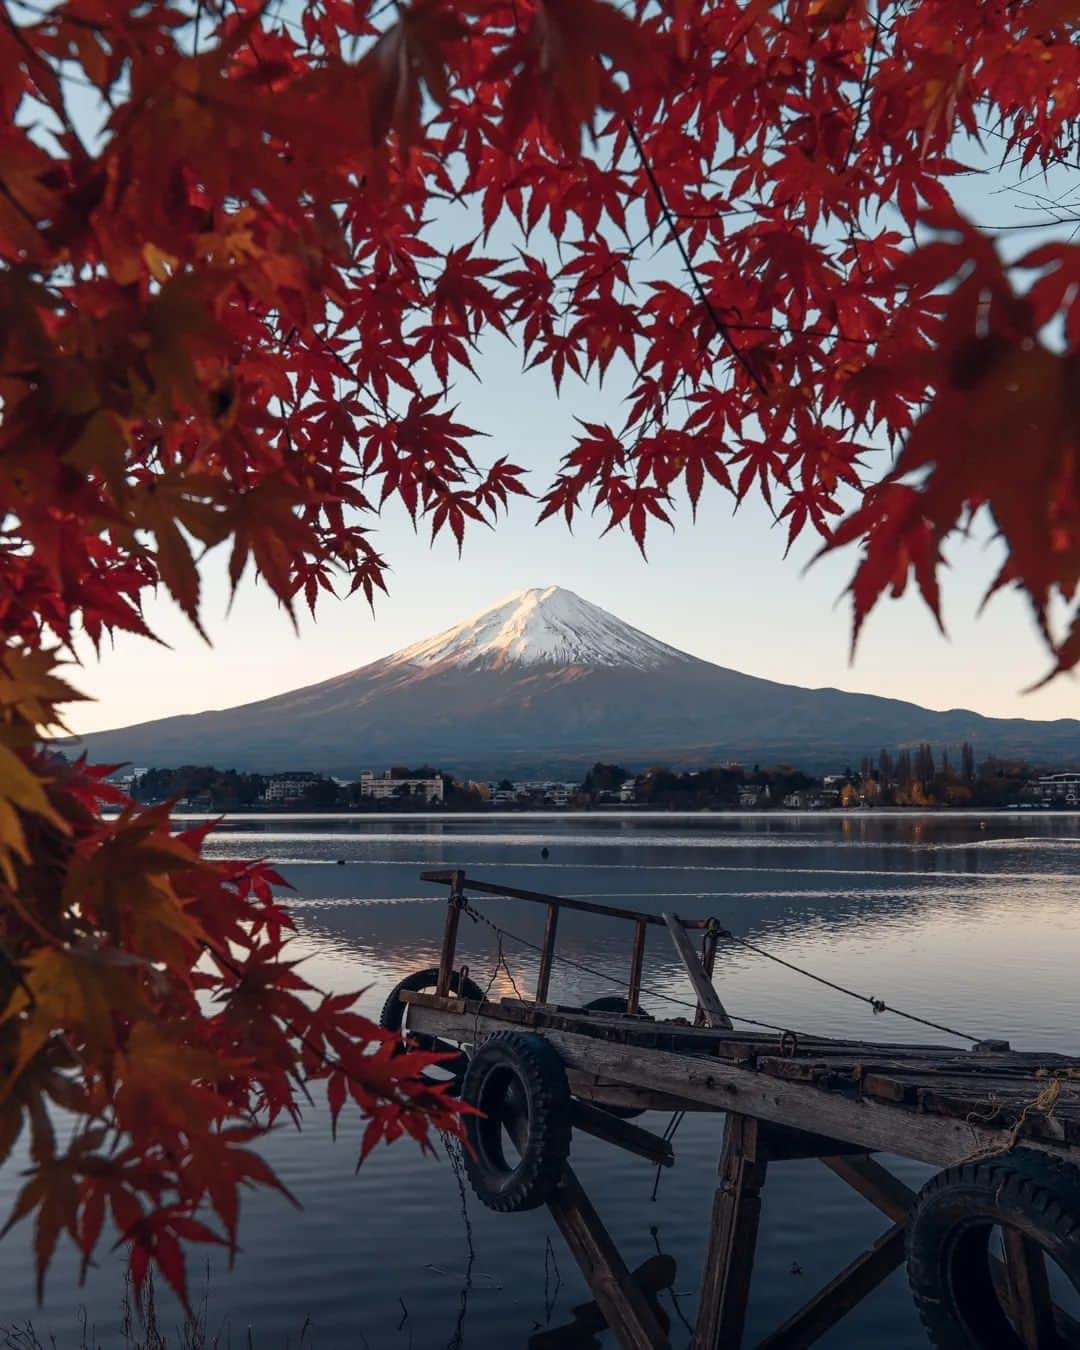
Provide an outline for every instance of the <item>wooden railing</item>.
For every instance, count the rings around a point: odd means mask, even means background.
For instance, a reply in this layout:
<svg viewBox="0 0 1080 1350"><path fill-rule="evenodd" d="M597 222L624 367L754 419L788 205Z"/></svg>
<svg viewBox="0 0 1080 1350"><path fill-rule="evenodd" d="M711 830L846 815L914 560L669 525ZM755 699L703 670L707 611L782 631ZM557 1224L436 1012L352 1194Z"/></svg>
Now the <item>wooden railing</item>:
<svg viewBox="0 0 1080 1350"><path fill-rule="evenodd" d="M627 1014L638 1013L647 930L650 925L668 928L683 959L694 957L687 964L700 1001L696 1021L708 1021L713 1025L730 1025L711 984L719 931L715 919L683 919L671 914L658 914L470 879L461 868L423 871L420 880L449 887L447 914L440 957L437 993L443 997L451 993L459 920L468 896L506 898L545 905L547 910L543 937L540 949L535 999L539 1004L547 1001L554 958L560 909L569 909L633 923L635 927L630 957L626 1002ZM684 930L703 931L700 967L693 951L684 952L682 944L690 948ZM703 971L709 988L706 992L697 975Z"/></svg>

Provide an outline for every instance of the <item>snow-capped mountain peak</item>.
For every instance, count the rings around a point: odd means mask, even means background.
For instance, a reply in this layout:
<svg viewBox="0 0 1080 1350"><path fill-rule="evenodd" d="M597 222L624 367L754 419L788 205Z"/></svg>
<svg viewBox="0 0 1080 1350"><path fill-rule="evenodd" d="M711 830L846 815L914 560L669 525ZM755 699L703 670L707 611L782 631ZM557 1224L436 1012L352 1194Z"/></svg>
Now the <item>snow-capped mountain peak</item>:
<svg viewBox="0 0 1080 1350"><path fill-rule="evenodd" d="M629 625L564 588L553 586L518 591L452 628L399 651L390 658L393 663L421 666L452 665L477 668L497 668L509 665L632 667L643 671L693 659Z"/></svg>

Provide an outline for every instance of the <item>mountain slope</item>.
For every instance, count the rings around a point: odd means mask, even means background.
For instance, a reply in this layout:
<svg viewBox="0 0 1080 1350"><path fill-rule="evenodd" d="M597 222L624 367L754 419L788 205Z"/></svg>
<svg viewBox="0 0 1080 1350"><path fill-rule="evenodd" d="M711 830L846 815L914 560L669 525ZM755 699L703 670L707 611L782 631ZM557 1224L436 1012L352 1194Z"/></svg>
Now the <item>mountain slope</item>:
<svg viewBox="0 0 1080 1350"><path fill-rule="evenodd" d="M1080 722L985 718L970 710L932 711L902 701L829 689L811 690L752 677L681 653L567 591L553 587L520 592L454 627L355 671L282 695L231 709L174 717L85 737L84 745L95 760L164 766L201 762L261 771L309 768L351 777L366 768L425 762L471 776L573 774L600 758L637 768L654 762L693 764L719 760L788 761L809 769L828 769L866 754L927 740L938 746L971 741L979 752L1024 757L1048 764L1080 762Z"/></svg>

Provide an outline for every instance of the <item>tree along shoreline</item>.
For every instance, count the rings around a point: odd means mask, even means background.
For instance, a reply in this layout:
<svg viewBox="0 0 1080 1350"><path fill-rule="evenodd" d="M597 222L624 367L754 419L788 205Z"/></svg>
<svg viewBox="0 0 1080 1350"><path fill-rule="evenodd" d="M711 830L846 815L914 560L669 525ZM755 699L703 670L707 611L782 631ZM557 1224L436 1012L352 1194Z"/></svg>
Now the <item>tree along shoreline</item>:
<svg viewBox="0 0 1080 1350"><path fill-rule="evenodd" d="M371 774L351 782L304 770L265 775L200 765L130 771L117 779L138 803L174 802L180 811L273 813L422 814L485 813L686 811L728 813L735 811L841 811L879 809L1042 809L1054 804L1076 806L1063 789L1060 803L1045 799L1040 769L1026 762L987 757L978 763L971 745L963 746L958 760L926 744L894 753L886 750L825 776L812 776L791 765L749 766L733 763L690 771L657 766L636 773L616 764L595 763L579 782L501 779L489 782L463 780L431 766L390 768L379 780L380 796L371 796Z"/></svg>

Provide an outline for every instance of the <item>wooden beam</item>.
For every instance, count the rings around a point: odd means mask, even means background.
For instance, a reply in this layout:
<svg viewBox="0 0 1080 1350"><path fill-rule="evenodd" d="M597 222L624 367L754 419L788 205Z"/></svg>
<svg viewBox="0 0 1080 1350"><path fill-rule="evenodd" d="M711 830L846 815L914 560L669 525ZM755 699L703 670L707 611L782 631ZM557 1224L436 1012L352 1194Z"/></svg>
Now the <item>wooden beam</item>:
<svg viewBox="0 0 1080 1350"><path fill-rule="evenodd" d="M646 940L648 927L645 923L638 921L635 926L630 966L627 999L627 1015L636 1014L640 1009L640 989Z"/></svg>
<svg viewBox="0 0 1080 1350"><path fill-rule="evenodd" d="M737 1112L863 1146L866 1151L896 1154L941 1167L963 1160L982 1148L1000 1148L1008 1133L973 1122L915 1112L903 1106L824 1090L810 1085L779 1080L718 1058L681 1054L610 1042L546 1026L541 1033L560 1053L567 1068L648 1091L689 1099L708 1109ZM470 1004L464 1014L434 1005L430 998L409 998L412 1030L466 1043L507 1026L507 1022ZM1061 1157L1068 1151L1051 1143L1024 1137L1024 1145Z"/></svg>
<svg viewBox="0 0 1080 1350"><path fill-rule="evenodd" d="M547 1328L533 1334L528 1341L528 1350L567 1350L574 1346L595 1345L594 1338L609 1328L602 1312L594 1300L572 1308L573 1322L562 1326ZM676 1274L676 1263L670 1255L659 1253L648 1258L631 1273L632 1280L642 1290L659 1322L666 1327L668 1319L658 1300L658 1293L673 1286Z"/></svg>
<svg viewBox="0 0 1080 1350"><path fill-rule="evenodd" d="M846 1144L841 1140L777 1124L763 1124L759 1137L759 1152L770 1162L817 1158L823 1159L848 1154L859 1157L866 1156L859 1145Z"/></svg>
<svg viewBox="0 0 1080 1350"><path fill-rule="evenodd" d="M1005 1255L1006 1277L1013 1324L1026 1350L1050 1350L1060 1344L1055 1327L1054 1311L1043 1252L1040 1246L1014 1227L1002 1225Z"/></svg>
<svg viewBox="0 0 1080 1350"><path fill-rule="evenodd" d="M704 1112L712 1109L703 1103L666 1093L656 1092L613 1081L598 1074L579 1071L568 1067L567 1074L572 1094L584 1101L601 1106L615 1106L669 1112L681 1110Z"/></svg>
<svg viewBox="0 0 1080 1350"><path fill-rule="evenodd" d="M732 1113L726 1118L724 1139L701 1286L692 1350L739 1350L742 1340L761 1209L760 1193L765 1181L767 1164L757 1153L758 1127L756 1120Z"/></svg>
<svg viewBox="0 0 1080 1350"><path fill-rule="evenodd" d="M581 1271L606 1322L622 1350L670 1350L670 1343L647 1298L630 1274L617 1249L572 1169L566 1165L560 1186L549 1203L549 1209Z"/></svg>
<svg viewBox="0 0 1080 1350"><path fill-rule="evenodd" d="M711 981L706 974L685 930L682 921L673 913L663 912L663 918L676 949L686 967L706 1023L711 1027L732 1030L733 1025L724 1008Z"/></svg>
<svg viewBox="0 0 1080 1350"><path fill-rule="evenodd" d="M866 1155L822 1157L822 1162L895 1223L904 1223L916 1198L915 1193L893 1174Z"/></svg>
<svg viewBox="0 0 1080 1350"><path fill-rule="evenodd" d="M451 893L448 900L446 917L436 990L438 996L447 996L450 992L455 956L457 935L461 911L461 883L465 873L456 871L451 874Z"/></svg>
<svg viewBox="0 0 1080 1350"><path fill-rule="evenodd" d="M666 1331L660 1324L645 1294L634 1281L620 1254L568 1162L564 1167L560 1183L548 1202L548 1208L571 1252L606 1322L622 1350L671 1350ZM519 1152L524 1149L527 1120L522 1111L505 1115L504 1123Z"/></svg>
<svg viewBox="0 0 1080 1350"><path fill-rule="evenodd" d="M812 1345L833 1328L837 1322L883 1282L904 1260L905 1224L899 1223L891 1228L798 1311L758 1345L758 1350L801 1350Z"/></svg>
<svg viewBox="0 0 1080 1350"><path fill-rule="evenodd" d="M541 1004L547 1001L551 973L553 961L559 914L559 906L550 903L547 909L544 934L538 969L536 992L536 1002Z"/></svg>
<svg viewBox="0 0 1080 1350"><path fill-rule="evenodd" d="M483 882L467 877L462 873L461 890L475 894L510 898L545 904L553 903L563 908L661 926L665 920L655 913L605 905L587 901ZM443 885L454 884L454 878L458 873L449 869L420 872L420 880ZM704 929L710 921L706 919L684 921L685 926L692 929Z"/></svg>
<svg viewBox="0 0 1080 1350"><path fill-rule="evenodd" d="M645 1159L654 1165L669 1167L675 1162L671 1143L652 1132L581 1100L574 1099L571 1104L572 1122L574 1127Z"/></svg>

